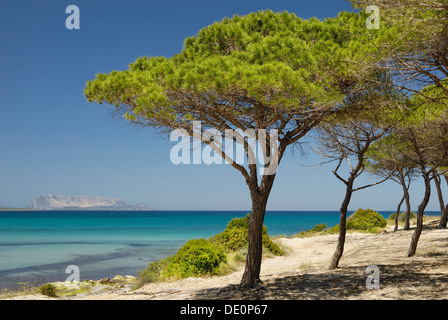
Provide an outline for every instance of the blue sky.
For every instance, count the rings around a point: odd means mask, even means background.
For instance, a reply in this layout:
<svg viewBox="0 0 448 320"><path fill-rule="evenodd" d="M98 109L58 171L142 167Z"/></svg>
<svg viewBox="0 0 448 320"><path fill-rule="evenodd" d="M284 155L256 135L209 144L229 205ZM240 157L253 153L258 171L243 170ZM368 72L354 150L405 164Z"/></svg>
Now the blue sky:
<svg viewBox="0 0 448 320"><path fill-rule="evenodd" d="M124 69L140 56L171 56L181 51L185 37L197 34L201 28L236 14L242 15L259 10L290 11L303 18L336 16L338 12L352 9L346 0L282 1L147 0L32 1L28 0L7 1L1 0L0 8L0 206L25 207L39 194L83 195L117 197L131 204L146 203L157 209L188 210L248 210L250 206L249 193L241 174L229 166L173 165L170 160L170 149L173 144L150 129L138 130L110 116L111 108L87 102L83 95L86 81L93 79L96 73ZM338 210L345 187L331 174L332 166L312 167L304 166L322 161L310 150L305 158L290 152L281 164L268 206L269 210ZM388 181L382 185L355 194L350 209L355 210L360 207L381 210L393 210L401 196L400 186ZM69 30L65 27L66 7L73 4L80 8L80 30ZM414 210L422 194L421 183L415 183L412 191ZM438 210L435 193L428 210ZM366 175L359 183L371 183L374 179Z"/></svg>

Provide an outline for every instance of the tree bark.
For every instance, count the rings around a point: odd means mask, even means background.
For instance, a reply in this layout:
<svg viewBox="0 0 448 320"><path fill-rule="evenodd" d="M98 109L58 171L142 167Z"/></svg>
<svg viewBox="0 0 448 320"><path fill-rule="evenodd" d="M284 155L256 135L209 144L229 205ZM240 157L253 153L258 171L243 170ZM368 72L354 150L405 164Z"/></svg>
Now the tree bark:
<svg viewBox="0 0 448 320"><path fill-rule="evenodd" d="M417 217L417 224L415 232L413 234L408 252L408 258L415 255L418 243L423 227L423 215L427 205L429 203L431 192L431 186L430 179L427 173L424 170L423 176L425 184L425 194L423 199L421 203L418 208Z"/></svg>
<svg viewBox="0 0 448 320"><path fill-rule="evenodd" d="M350 202L353 192L353 181L349 178L346 189L345 197L343 202L340 208L340 220L339 229L338 242L337 247L333 255L329 268L331 270L335 269L339 266L339 262L343 254L346 236L346 225L348 206Z"/></svg>
<svg viewBox="0 0 448 320"><path fill-rule="evenodd" d="M406 186L406 183L403 178L402 186L406 205L405 221L404 230L409 230L410 228L410 216L411 210L410 197L408 189Z"/></svg>
<svg viewBox="0 0 448 320"><path fill-rule="evenodd" d="M267 203L276 175L276 173L263 175L260 185L258 187L257 168L256 164L249 164L250 174L246 176L246 182L250 191L252 203L252 209L248 221L248 252L247 252L245 269L240 284L240 290L246 290L255 287L261 283L260 276L261 264L263 247L262 240L263 226ZM277 166L279 165L287 145L281 143L277 151ZM271 154L270 146L266 148L266 153L265 155L269 157Z"/></svg>
<svg viewBox="0 0 448 320"><path fill-rule="evenodd" d="M252 210L248 222L248 239L249 243L245 269L240 284L241 289L249 289L254 287L261 283L260 276L262 253L262 231L268 196L252 195Z"/></svg>
<svg viewBox="0 0 448 320"><path fill-rule="evenodd" d="M402 187L404 198L406 204L405 221L404 230L409 230L410 228L410 218L411 208L409 190L409 186L406 185L406 182L405 177L403 172L400 172L399 180Z"/></svg>
<svg viewBox="0 0 448 320"><path fill-rule="evenodd" d="M441 218L439 224L439 228L446 228L447 226L447 215L448 213L446 209L443 197L441 186L441 179L435 171L434 173L434 180L436 187L438 195L439 203L441 211Z"/></svg>
<svg viewBox="0 0 448 320"><path fill-rule="evenodd" d="M405 199L405 196L403 196L397 208L397 210L395 216L395 221L394 232L398 231L398 224L399 218L399 214L401 210L401 207Z"/></svg>

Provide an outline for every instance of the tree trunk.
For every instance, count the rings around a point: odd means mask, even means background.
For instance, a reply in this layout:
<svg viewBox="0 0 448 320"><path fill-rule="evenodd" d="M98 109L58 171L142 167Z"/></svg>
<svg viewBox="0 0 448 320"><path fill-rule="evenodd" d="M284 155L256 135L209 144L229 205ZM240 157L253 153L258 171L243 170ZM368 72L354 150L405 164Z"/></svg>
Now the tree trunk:
<svg viewBox="0 0 448 320"><path fill-rule="evenodd" d="M425 194L423 199L421 203L418 208L417 217L417 224L416 229L412 237L410 246L408 252L408 257L414 256L416 252L417 246L423 227L423 215L427 205L429 203L431 192L431 185L430 180L428 174L427 175L424 171L423 176L425 183Z"/></svg>
<svg viewBox="0 0 448 320"><path fill-rule="evenodd" d="M445 209L445 215L447 222L448 225L448 204L447 202ZM448 173L444 173L444 177L447 184L448 187ZM446 229L446 225L445 223L445 227Z"/></svg>
<svg viewBox="0 0 448 320"><path fill-rule="evenodd" d="M441 186L441 182L440 175L439 177L435 171L434 173L434 180L436 187L438 195L439 203L441 211L441 218L439 224L439 228L446 228L447 226L447 212L444 201Z"/></svg>
<svg viewBox="0 0 448 320"><path fill-rule="evenodd" d="M399 218L399 214L401 210L401 207L405 199L405 196L403 196L397 208L397 210L395 216L395 221L394 232L398 231L398 224Z"/></svg>
<svg viewBox="0 0 448 320"><path fill-rule="evenodd" d="M252 210L248 222L248 238L249 242L245 268L240 285L241 289L249 289L254 287L261 282L260 277L262 254L262 231L268 196L264 196L252 195Z"/></svg>
<svg viewBox="0 0 448 320"><path fill-rule="evenodd" d="M264 174L259 187L258 184L257 173L257 166L253 164L249 164L251 175L246 177L246 182L249 188L252 202L252 209L248 221L248 252L247 252L245 269L240 284L240 289L245 290L256 287L261 283L260 276L263 246L262 240L263 226L267 203L276 175L277 174ZM280 163L285 146L280 146L277 152L279 153L277 160L277 165ZM271 154L271 150L268 146L265 151L268 156Z"/></svg>
<svg viewBox="0 0 448 320"><path fill-rule="evenodd" d="M410 197L408 189L406 186L406 184L403 180L404 184L402 184L405 200L406 206L405 221L404 230L409 230L410 228L410 216L411 210Z"/></svg>
<svg viewBox="0 0 448 320"><path fill-rule="evenodd" d="M410 215L411 209L409 192L410 182L408 186L406 184L405 175L402 169L399 173L399 180L402 187L403 193L403 198L401 201L399 208L400 208L402 203L405 199L406 204L405 221L404 230L409 230L410 226ZM396 215L395 223L395 227L394 231L398 231L398 215Z"/></svg>
<svg viewBox="0 0 448 320"><path fill-rule="evenodd" d="M346 224L348 207L350 202L353 191L353 181L350 180L347 184L345 196L344 200L340 208L340 220L339 229L338 242L337 247L333 255L329 268L331 270L336 269L343 254L345 242L346 234Z"/></svg>

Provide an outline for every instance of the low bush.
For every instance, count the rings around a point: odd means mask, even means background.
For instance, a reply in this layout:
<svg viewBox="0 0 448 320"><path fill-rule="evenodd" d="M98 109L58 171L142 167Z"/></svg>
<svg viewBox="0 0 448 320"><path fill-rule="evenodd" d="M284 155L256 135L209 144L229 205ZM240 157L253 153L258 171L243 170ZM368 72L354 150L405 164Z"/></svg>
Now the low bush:
<svg viewBox="0 0 448 320"><path fill-rule="evenodd" d="M324 222L324 224L319 224L313 227L314 228L310 230L313 232L320 232L325 230L329 228L327 226Z"/></svg>
<svg viewBox="0 0 448 320"><path fill-rule="evenodd" d="M278 256L285 255L285 250L280 247L279 244L276 243L271 240L270 236L267 233L263 235L263 241L262 239L263 244L263 247L266 249L271 253Z"/></svg>
<svg viewBox="0 0 448 320"><path fill-rule="evenodd" d="M347 222L347 230L356 230L372 232L376 232L378 229L386 227L388 221L376 211L369 209L358 209L354 214L348 217Z"/></svg>
<svg viewBox="0 0 448 320"><path fill-rule="evenodd" d="M148 267L139 273L138 278L138 283L141 287L142 284L148 283L159 282L165 280L164 275L164 271L166 267L170 261L172 257L166 257L168 258L161 259L150 263Z"/></svg>
<svg viewBox="0 0 448 320"><path fill-rule="evenodd" d="M181 247L178 251L168 262L164 270L165 276L169 277L182 278L195 277L208 274L217 274L221 263L227 263L227 258L223 249L209 241L202 239L189 240L183 247Z"/></svg>
<svg viewBox="0 0 448 320"><path fill-rule="evenodd" d="M366 231L372 233L377 232L383 228L387 226L387 220L381 215L376 211L369 209L359 209L347 218L346 229L349 230ZM339 232L339 224L336 225L327 231L329 232L327 233L334 234Z"/></svg>
<svg viewBox="0 0 448 320"><path fill-rule="evenodd" d="M228 262L228 254L231 258L232 262L241 262L244 258L242 252L248 245L248 222L249 214L245 217L232 219L228 224L224 231L208 239L197 239L188 241L185 245L180 248L175 255L153 262L144 270L139 273L138 280L138 287L149 282L157 282L172 279L178 279L192 277L196 277L209 274L210 275L222 274L233 268ZM271 253L275 255L282 255L286 253L278 244L272 241L267 232L266 226L263 226L263 247Z"/></svg>
<svg viewBox="0 0 448 320"><path fill-rule="evenodd" d="M295 235L294 237L298 237L303 238L310 237L318 235L321 235L329 233L329 230L326 224L324 223L325 224L320 224L316 225L311 229L303 231Z"/></svg>
<svg viewBox="0 0 448 320"><path fill-rule="evenodd" d="M339 233L339 224L338 224L334 226L328 230L329 235L330 234L334 234Z"/></svg>
<svg viewBox="0 0 448 320"><path fill-rule="evenodd" d="M197 239L189 241L177 251L175 255L153 262L144 270L139 273L139 285L150 282L157 282L172 279L179 279L191 277L196 277L209 274L213 275L218 273L221 265L227 263L227 257L223 249L216 245L204 239Z"/></svg>
<svg viewBox="0 0 448 320"><path fill-rule="evenodd" d="M401 212L398 217L398 221L404 223L406 219L406 214L405 212ZM389 215L388 220L395 221L395 217L396 213L391 213L393 214ZM410 212L410 220L412 219L416 219L416 213L412 212Z"/></svg>
<svg viewBox="0 0 448 320"><path fill-rule="evenodd" d="M56 288L53 284L49 283L42 285L39 289L39 293L40 293L49 297L56 297Z"/></svg>
<svg viewBox="0 0 448 320"><path fill-rule="evenodd" d="M210 238L210 241L223 248L227 251L236 251L240 249L248 246L248 233L247 228L238 227L238 228L225 229L224 231Z"/></svg>
<svg viewBox="0 0 448 320"><path fill-rule="evenodd" d="M228 252L233 252L240 249L248 246L248 220L251 214L247 214L245 217L232 219L227 225L226 229L222 232L210 238L210 241L225 249ZM283 255L285 252L277 243L273 242L269 235L267 231L267 227L263 225L262 233L263 241L263 247L273 254L276 255Z"/></svg>
<svg viewBox="0 0 448 320"><path fill-rule="evenodd" d="M227 225L226 229L232 229L236 228L237 229L241 228L244 229L248 229L248 220L250 216L249 212L245 217L239 218L233 218ZM263 224L262 230L262 234L267 234L267 227L264 225Z"/></svg>

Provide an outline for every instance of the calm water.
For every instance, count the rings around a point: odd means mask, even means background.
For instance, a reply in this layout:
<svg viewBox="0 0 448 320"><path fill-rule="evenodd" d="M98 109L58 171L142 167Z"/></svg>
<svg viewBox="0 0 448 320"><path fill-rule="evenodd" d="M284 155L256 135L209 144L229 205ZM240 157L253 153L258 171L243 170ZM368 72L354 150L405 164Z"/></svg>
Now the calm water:
<svg viewBox="0 0 448 320"><path fill-rule="evenodd" d="M70 275L65 273L65 268L71 264L79 267L81 280L88 279L96 280L106 277L111 278L118 274L136 276L139 270L143 269L151 262L175 253L187 240L197 238L207 238L224 230L227 224L233 217L244 217L248 211L155 211L151 212L87 211L16 211L0 212L0 287L14 287L20 282L27 282L36 285L51 281L64 281ZM300 212L276 211L266 213L265 224L270 235L291 235L304 230L310 229L317 224L325 223L330 227L339 223L339 213L322 211L310 212Z"/></svg>

